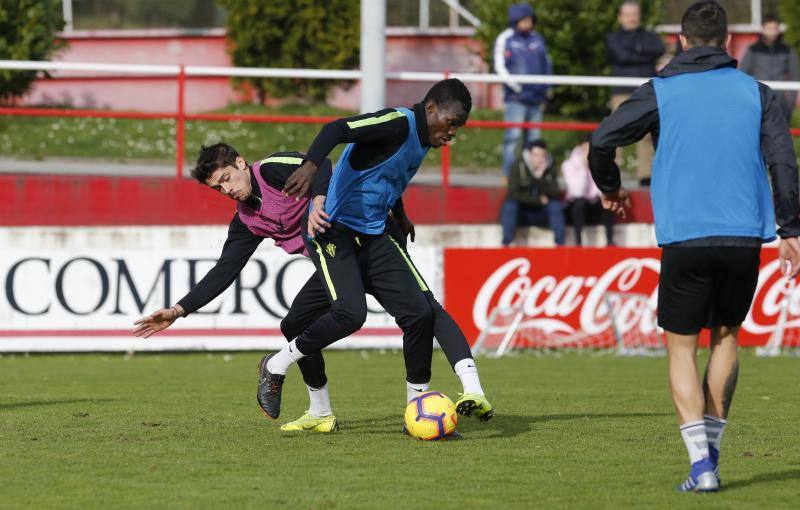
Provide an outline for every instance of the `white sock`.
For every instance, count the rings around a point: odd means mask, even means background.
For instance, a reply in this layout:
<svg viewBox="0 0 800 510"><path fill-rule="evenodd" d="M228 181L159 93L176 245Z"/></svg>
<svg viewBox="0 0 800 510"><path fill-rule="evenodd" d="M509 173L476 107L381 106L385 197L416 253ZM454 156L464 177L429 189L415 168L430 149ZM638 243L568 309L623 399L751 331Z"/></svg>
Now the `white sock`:
<svg viewBox="0 0 800 510"><path fill-rule="evenodd" d="M312 416L320 418L333 414L327 384L319 388L313 388L307 385L310 400L309 413Z"/></svg>
<svg viewBox="0 0 800 510"><path fill-rule="evenodd" d="M704 421L688 422L680 426L680 431L688 452L690 459L690 463L693 464L703 459L709 457L708 444L708 440Z"/></svg>
<svg viewBox="0 0 800 510"><path fill-rule="evenodd" d="M466 358L457 362L454 366L454 371L460 379L462 384L464 393L476 393L480 395L484 395L481 385L476 364L473 358Z"/></svg>
<svg viewBox="0 0 800 510"><path fill-rule="evenodd" d="M267 363L267 370L271 373L285 375L289 367L289 366L306 356L296 348L296 339L290 342L281 350L269 359Z"/></svg>
<svg viewBox="0 0 800 510"><path fill-rule="evenodd" d="M718 451L719 451L724 430L728 420L707 415L704 415L704 421L709 445L714 447Z"/></svg>
<svg viewBox="0 0 800 510"><path fill-rule="evenodd" d="M429 382L425 383L413 383L407 382L407 403L409 402L414 398L420 395L429 391Z"/></svg>

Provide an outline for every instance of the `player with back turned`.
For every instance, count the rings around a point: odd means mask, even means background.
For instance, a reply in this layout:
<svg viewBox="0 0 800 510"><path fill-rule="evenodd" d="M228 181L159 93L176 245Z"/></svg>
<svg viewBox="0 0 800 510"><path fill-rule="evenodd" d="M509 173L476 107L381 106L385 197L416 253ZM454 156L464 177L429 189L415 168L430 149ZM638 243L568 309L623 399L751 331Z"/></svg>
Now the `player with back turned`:
<svg viewBox="0 0 800 510"><path fill-rule="evenodd" d="M260 376L259 402L267 414L277 414L280 408L281 391L286 372L292 364L361 328L366 314L364 282L369 283L375 296L410 337L404 344L407 378L407 401L429 389L431 330L425 313L405 313L421 299L430 302L428 308L439 306L431 298L428 286L396 239L386 231L387 216L391 212L402 226L406 220L400 197L430 148L446 145L466 121L471 107L471 96L465 85L455 78L437 82L414 108L392 108L331 122L323 127L307 152L304 162L287 181L284 191L288 196L305 196L319 166L337 144L348 143L335 167L326 197L315 197L310 212L306 246L328 293L330 311L322 316L277 354L263 358ZM459 356L449 358L457 375L465 382L465 392L455 404L459 413L489 419L494 411L479 386L477 368L465 340ZM441 326L463 335L453 320L441 325L437 319L433 327Z"/></svg>
<svg viewBox="0 0 800 510"><path fill-rule="evenodd" d="M669 356L669 384L682 436L692 464L688 478L677 487L680 492L706 492L719 490L720 447L738 377L737 336L754 297L759 272L761 244L772 240L780 235L779 254L784 275L794 277L800 267L798 180L796 159L788 127L772 89L736 69L736 62L724 51L729 41L726 12L715 0L695 2L683 14L680 41L685 50L660 72L658 76L635 90L629 99L603 121L592 137L589 159L594 180L603 194L604 207L618 212L628 205L629 193L621 186L619 169L614 161L615 148L636 142L650 132L657 146L652 173L651 191L657 240L662 252L658 297L658 323L666 332ZM698 377L696 355L700 329L711 329L711 352L702 383ZM766 170L772 176L772 198Z"/></svg>

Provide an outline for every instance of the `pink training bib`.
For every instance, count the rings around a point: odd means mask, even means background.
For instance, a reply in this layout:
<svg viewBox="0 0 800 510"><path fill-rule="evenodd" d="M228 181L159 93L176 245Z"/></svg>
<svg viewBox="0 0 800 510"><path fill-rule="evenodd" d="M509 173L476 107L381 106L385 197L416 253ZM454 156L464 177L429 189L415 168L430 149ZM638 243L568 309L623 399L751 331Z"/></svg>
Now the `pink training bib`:
<svg viewBox="0 0 800 510"><path fill-rule="evenodd" d="M238 214L241 220L253 234L262 237L273 239L276 245L288 253L308 255L304 245L301 233L303 213L307 210L310 198L305 197L298 200L284 195L278 190L268 185L264 180L261 174L260 167L261 161L253 162L253 174L261 193L262 202L260 208L254 208L242 202L237 203Z"/></svg>

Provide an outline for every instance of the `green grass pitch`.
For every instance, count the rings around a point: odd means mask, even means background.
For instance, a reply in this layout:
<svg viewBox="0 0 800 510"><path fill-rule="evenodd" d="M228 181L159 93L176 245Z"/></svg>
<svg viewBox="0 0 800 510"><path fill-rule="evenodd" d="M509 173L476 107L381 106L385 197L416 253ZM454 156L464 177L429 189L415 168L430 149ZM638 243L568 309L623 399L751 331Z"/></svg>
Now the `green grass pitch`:
<svg viewBox="0 0 800 510"><path fill-rule="evenodd" d="M255 399L257 353L137 355L127 360L121 355L2 356L0 363L0 508L273 508L301 509L402 508L418 509L527 508L796 508L800 480L800 447L797 440L800 420L800 358L760 359L744 352L739 387L722 449L723 492L709 495L677 495L672 490L689 468L666 389L666 359L626 359L575 355L478 360L484 386L496 409L496 418L485 424L472 419L461 419L462 441L423 444L400 433L405 388L401 354L370 352L329 352L327 359L333 405L342 425L336 434L284 434L258 410ZM298 370L292 367L286 384L281 422L294 418L306 408L307 396ZM460 385L440 353L435 353L433 387L455 397Z"/></svg>

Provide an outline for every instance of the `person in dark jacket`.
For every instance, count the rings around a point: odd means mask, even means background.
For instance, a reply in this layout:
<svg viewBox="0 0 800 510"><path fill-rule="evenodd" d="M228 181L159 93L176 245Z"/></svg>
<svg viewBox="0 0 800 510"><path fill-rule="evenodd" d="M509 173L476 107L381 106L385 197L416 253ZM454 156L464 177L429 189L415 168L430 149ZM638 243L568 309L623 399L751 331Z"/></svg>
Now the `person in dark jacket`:
<svg viewBox="0 0 800 510"><path fill-rule="evenodd" d="M504 120L508 122L540 122L543 116L544 104L547 98L548 85L520 84L512 80L515 74L529 74L548 75L552 74L552 65L546 49L543 37L533 29L537 21L534 9L526 3L511 5L508 10L509 28L499 34L494 45L494 69L497 74L506 78L504 89L505 115ZM509 128L505 130L503 146L503 171L505 176L509 176L509 170L517 157L517 147L523 131L521 128ZM526 143L540 138L540 128L526 130Z"/></svg>
<svg viewBox="0 0 800 510"><path fill-rule="evenodd" d="M501 220L503 232L502 244L508 247L514 239L516 229L519 224L527 225L548 226L553 230L556 245L561 246L565 243L565 219L562 205L559 199L560 192L555 172L553 160L548 151L546 142L540 139L526 144L520 157L512 167L509 175L508 194L501 210Z"/></svg>
<svg viewBox="0 0 800 510"><path fill-rule="evenodd" d="M798 69L798 57L796 51L791 47L783 42L780 30L780 21L777 17L771 16L764 19L762 26L762 33L757 42L749 47L744 55L740 66L741 70L759 80L768 81L797 81L800 77ZM797 102L797 91L780 91L779 95L780 103L787 121L791 121L792 114Z"/></svg>
<svg viewBox="0 0 800 510"><path fill-rule="evenodd" d="M620 5L618 16L619 30L606 34L605 43L612 75L622 77L650 77L656 74L655 64L665 52L665 47L661 39L656 33L641 28L641 10L637 1L627 0ZM637 177L642 184L647 184L650 178L653 149L652 141L647 137L636 145L637 159ZM613 111L628 98L633 89L625 87L613 87L609 107ZM621 150L618 156L618 164L621 163Z"/></svg>
<svg viewBox="0 0 800 510"><path fill-rule="evenodd" d="M665 330L669 354L669 384L683 439L692 465L688 478L678 487L679 491L718 491L720 446L738 376L737 336L752 302L758 281L761 244L775 239L778 224L780 266L785 277L795 278L800 268L800 208L797 162L789 129L774 91L735 68L737 62L724 51L729 41L726 11L714 0L694 2L683 15L680 39L685 50L654 78L634 91L630 99L604 120L592 136L589 159L591 172L607 209L622 212L629 203L629 193L621 187L620 172L614 160L615 150L651 133L657 145L651 189L657 242L662 249L658 294L658 324ZM696 355L700 330L711 329L711 352L702 385L698 377Z"/></svg>

